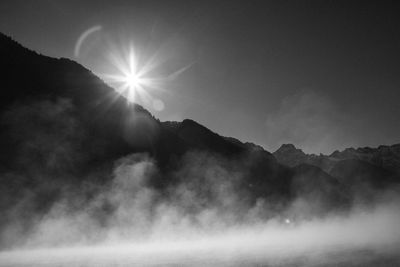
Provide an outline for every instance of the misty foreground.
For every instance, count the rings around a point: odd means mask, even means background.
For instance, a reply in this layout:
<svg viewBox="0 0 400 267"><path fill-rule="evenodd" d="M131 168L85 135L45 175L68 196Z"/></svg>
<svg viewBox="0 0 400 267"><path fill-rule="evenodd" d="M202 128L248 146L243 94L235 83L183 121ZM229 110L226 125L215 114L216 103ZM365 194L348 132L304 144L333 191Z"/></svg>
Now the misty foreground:
<svg viewBox="0 0 400 267"><path fill-rule="evenodd" d="M160 174L154 161L145 154L133 154L118 160L113 172L111 182L94 190L91 185L78 191L64 188L67 193L52 204L50 210L30 223L29 231L21 226L22 221L15 221L6 227L2 238L15 245L0 252L0 266L211 266L398 266L400 262L400 209L398 193L392 190L374 191L374 202L354 201L350 208L326 212L326 208L309 201L310 196L300 196L284 206L261 199L255 202L246 202L244 193L236 187L234 176L239 174L221 167L221 161L208 154L196 153L185 158L185 164L177 175L188 175L185 180L161 192L149 182Z"/></svg>
<svg viewBox="0 0 400 267"><path fill-rule="evenodd" d="M400 236L398 225L400 217L392 212L399 212L398 207L380 207L372 212L354 212L351 217L343 218L339 217L305 222L295 226L283 225L277 222L272 222L265 224L232 227L207 232L185 226L185 230L168 228L168 233L155 234L149 239L138 241L111 241L105 244L88 246L76 245L67 247L13 250L0 253L0 266L399 266L400 262L399 250Z"/></svg>
<svg viewBox="0 0 400 267"><path fill-rule="evenodd" d="M87 69L68 59L56 59L35 54L0 33L0 69L2 85L0 103L0 266L217 266L399 266L400 242L400 145L384 146L377 149L352 149L326 156L306 155L289 144L272 154L257 145L221 136L192 120L177 122L160 122L141 106L127 104L125 100Z"/></svg>
<svg viewBox="0 0 400 267"><path fill-rule="evenodd" d="M171 218L158 218L157 223L152 225L149 235L127 238L131 233L127 232L121 233L120 225L107 228L107 240L88 245L82 237L88 238L87 232L76 228L85 227L90 229L92 225L82 225L84 219L74 218L49 218L41 232L33 237L24 248L0 252L0 266L400 266L400 232L398 226L400 222L400 210L399 205L384 203L372 209L355 210L345 216L333 216L296 223L286 220L285 223L272 219L267 222L255 222L248 224L225 223L215 214L206 216L207 224L214 223L213 229L196 224L189 223L189 219L180 214L178 219L172 211L164 210ZM74 242L71 243L70 234L79 234ZM63 229L69 229L64 234L69 237L63 237ZM59 247L47 247L52 243ZM60 244L60 237L65 239ZM79 226L74 222L79 220Z"/></svg>

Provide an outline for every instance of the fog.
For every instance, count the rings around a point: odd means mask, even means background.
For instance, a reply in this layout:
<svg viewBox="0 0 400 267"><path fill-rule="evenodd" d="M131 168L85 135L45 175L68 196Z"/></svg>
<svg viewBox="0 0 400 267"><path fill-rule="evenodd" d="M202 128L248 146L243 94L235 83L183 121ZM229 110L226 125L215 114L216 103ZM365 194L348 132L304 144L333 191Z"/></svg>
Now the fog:
<svg viewBox="0 0 400 267"><path fill-rule="evenodd" d="M248 201L247 193L239 187L239 182L245 173L231 161L208 153L190 152L181 161L181 167L168 178L178 181L161 192L152 185L153 179L164 179L155 162L148 154L132 154L116 161L109 182L93 189L94 185L84 183L79 190L72 187L63 187L63 196L53 203L48 212L39 216L29 214L33 218L31 227L24 228L21 219L12 221L2 232L2 238L8 246L0 252L0 266L120 266L125 265L150 266L154 265L193 266L241 266L245 265L292 266L350 266L378 265L383 262L389 266L395 266L399 263L400 243L400 203L396 191L376 192L376 202L368 204L355 200L349 210L324 213L312 213L306 207L318 205L310 202L310 196L300 196L282 210L263 199ZM21 204L14 207L16 213L25 205ZM20 203L28 201L21 198Z"/></svg>

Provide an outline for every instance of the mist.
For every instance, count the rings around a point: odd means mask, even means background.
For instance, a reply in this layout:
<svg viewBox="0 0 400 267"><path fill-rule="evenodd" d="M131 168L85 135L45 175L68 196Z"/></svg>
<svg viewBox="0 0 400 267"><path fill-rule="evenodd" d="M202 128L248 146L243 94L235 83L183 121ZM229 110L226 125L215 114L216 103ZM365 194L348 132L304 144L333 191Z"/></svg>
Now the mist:
<svg viewBox="0 0 400 267"><path fill-rule="evenodd" d="M241 187L241 182L246 173L237 161L209 153L194 151L185 155L180 161L179 168L167 176L160 171L155 160L146 153L131 154L115 161L109 181L100 186L85 184L79 188L69 186L64 188L63 193L44 214L29 214L33 219L28 229L15 227L23 224L20 217L6 226L1 237L6 246L0 253L0 266L100 266L136 265L141 266L165 265L202 266L206 265L237 266L247 265L298 266L328 266L341 263L346 267L350 264L363 266L383 261L394 266L398 261L400 238L400 200L395 190L374 191L375 201L371 203L354 198L349 209L327 212L317 209L314 196L298 194L289 204L260 198L252 200L248 192ZM158 190L154 185L154 180L167 179L174 181L166 190ZM17 213L26 200L22 200L11 213Z"/></svg>

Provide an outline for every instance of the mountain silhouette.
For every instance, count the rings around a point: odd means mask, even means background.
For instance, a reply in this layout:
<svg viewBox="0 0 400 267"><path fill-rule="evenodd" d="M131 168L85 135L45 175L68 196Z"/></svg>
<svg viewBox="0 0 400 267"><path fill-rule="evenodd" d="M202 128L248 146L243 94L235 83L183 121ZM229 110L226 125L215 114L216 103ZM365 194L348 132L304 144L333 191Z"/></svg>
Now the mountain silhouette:
<svg viewBox="0 0 400 267"><path fill-rule="evenodd" d="M106 142L107 150L96 156L114 157L128 153L146 151L162 161L166 160L166 154L180 155L189 149L207 150L229 156L239 155L250 151L252 147L239 141L223 137L211 131L205 127L191 120L187 119L180 122L161 122L152 116L147 110L136 104L128 105L125 98L118 94L90 71L72 60L62 58L56 59L40 55L23 47L5 35L0 35L1 71L2 75L1 106L0 110L2 113L11 107L19 104L23 105L37 101L46 101L54 103L65 101L72 106L75 113L81 122L89 132L89 137L102 142ZM270 161L276 161L269 152L263 151ZM8 154L5 160L10 159ZM2 147L7 146L8 141Z"/></svg>
<svg viewBox="0 0 400 267"><path fill-rule="evenodd" d="M272 154L255 145L241 142L235 139L221 136L192 120L187 119L180 122L161 122L140 105L130 104L112 88L107 85L90 71L72 60L51 58L36 53L25 48L5 35L0 35L0 65L2 85L0 110L2 127L0 131L0 146L1 152L0 172L11 173L20 177L17 188L23 188L27 185L40 184L49 177L63 181L77 179L77 183L83 182L75 177L82 177L96 169L103 170L112 169L114 160L132 153L147 153L155 159L159 168L166 172L175 168L179 158L190 151L203 151L241 162L245 165L254 184L266 187L266 181L280 180L266 189L252 187L256 195L264 195L268 192L272 193L277 184L280 190L286 191L288 187L281 182L289 179L280 179L281 175L286 172L287 168L279 164ZM174 180L162 179L153 183L159 187L165 187ZM1 184L17 182L12 177Z"/></svg>

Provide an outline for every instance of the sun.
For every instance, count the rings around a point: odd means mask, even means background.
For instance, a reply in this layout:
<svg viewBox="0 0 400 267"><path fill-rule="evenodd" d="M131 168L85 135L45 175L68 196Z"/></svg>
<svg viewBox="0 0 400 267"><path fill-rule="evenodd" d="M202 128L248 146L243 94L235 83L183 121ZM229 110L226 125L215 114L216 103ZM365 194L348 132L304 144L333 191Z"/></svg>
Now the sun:
<svg viewBox="0 0 400 267"><path fill-rule="evenodd" d="M127 88L127 98L129 102L135 102L135 97L139 89L144 87L145 85L145 80L140 78L140 76L136 73L127 73L123 78L123 82L125 83L124 87Z"/></svg>
<svg viewBox="0 0 400 267"><path fill-rule="evenodd" d="M154 91L162 89L162 85L166 80L165 78L157 77L154 73L154 69L160 65L150 60L140 61L139 53L136 53L132 45L128 50L121 49L120 51L113 50L110 54L109 58L112 66L116 70L114 74L103 74L102 77L121 95L127 99L128 104L137 103L153 106L154 101L159 101L151 96Z"/></svg>
<svg viewBox="0 0 400 267"><path fill-rule="evenodd" d="M112 60L113 64L117 69L119 73L117 74L107 74L106 77L115 87L117 91L127 99L130 104L138 101L137 97L142 97L143 99L143 94L148 94L146 91L152 86L150 77L146 77L147 72L140 68L139 69L139 64L138 59L132 47L131 47L127 56L123 57L118 57L115 55L113 55Z"/></svg>
<svg viewBox="0 0 400 267"><path fill-rule="evenodd" d="M135 88L143 82L141 80L136 73L131 73L129 74L125 77L125 81L130 88Z"/></svg>
<svg viewBox="0 0 400 267"><path fill-rule="evenodd" d="M156 91L164 91L166 84L174 80L185 71L190 68L192 64L186 66L172 73L162 76L156 75L161 65L161 60L157 59L157 53L144 60L142 55L141 55L135 51L132 45L126 50L122 49L118 51L112 50L109 58L113 67L116 71L112 74L102 74L101 76L121 95L127 99L128 104L137 103L145 104L146 106L150 106L154 109L159 111L164 108L164 103L159 99L154 98L153 96Z"/></svg>

